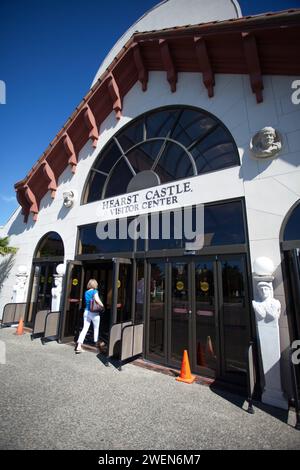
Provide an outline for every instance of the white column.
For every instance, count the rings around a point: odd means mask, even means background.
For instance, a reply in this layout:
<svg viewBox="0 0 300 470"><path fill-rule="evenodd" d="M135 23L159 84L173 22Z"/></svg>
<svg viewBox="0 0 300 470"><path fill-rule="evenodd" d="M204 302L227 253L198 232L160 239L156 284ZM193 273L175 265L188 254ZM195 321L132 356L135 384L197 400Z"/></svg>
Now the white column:
<svg viewBox="0 0 300 470"><path fill-rule="evenodd" d="M51 307L51 311L59 311L60 309L61 300L62 292L62 287L63 279L65 271L65 267L64 264L59 264L56 268L56 270L57 274L54 274L54 281L55 287L52 288L51 292L52 296Z"/></svg>
<svg viewBox="0 0 300 470"><path fill-rule="evenodd" d="M281 382L280 359L281 357L279 331L279 326L278 322L281 312L281 305L279 301L274 298L272 281L274 280L273 272L274 268L272 261L267 258L261 257L254 261L254 279L256 282L257 300L252 302L255 313L258 337L260 348L265 384L262 399L263 403L281 408L288 409L288 403L283 393Z"/></svg>
<svg viewBox="0 0 300 470"><path fill-rule="evenodd" d="M16 277L16 282L14 286L13 287L13 303L22 303L26 302L26 286L28 277L28 273L27 266L21 265L20 265L17 272Z"/></svg>

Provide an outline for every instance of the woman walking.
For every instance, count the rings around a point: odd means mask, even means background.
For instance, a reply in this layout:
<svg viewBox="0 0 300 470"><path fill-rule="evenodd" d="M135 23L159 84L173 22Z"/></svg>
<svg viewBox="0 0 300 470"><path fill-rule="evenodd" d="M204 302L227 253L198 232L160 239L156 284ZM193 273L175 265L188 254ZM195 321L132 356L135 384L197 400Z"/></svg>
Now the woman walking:
<svg viewBox="0 0 300 470"><path fill-rule="evenodd" d="M79 336L76 349L75 350L76 353L82 353L82 345L90 326L90 323L93 322L94 334L94 341L97 345L98 341L100 321L100 316L98 311L94 312L90 311L91 300L94 300L99 306L104 308L103 304L99 297L98 288L98 282L94 279L90 279L87 285L87 289L85 292L85 302L84 321L83 328Z"/></svg>

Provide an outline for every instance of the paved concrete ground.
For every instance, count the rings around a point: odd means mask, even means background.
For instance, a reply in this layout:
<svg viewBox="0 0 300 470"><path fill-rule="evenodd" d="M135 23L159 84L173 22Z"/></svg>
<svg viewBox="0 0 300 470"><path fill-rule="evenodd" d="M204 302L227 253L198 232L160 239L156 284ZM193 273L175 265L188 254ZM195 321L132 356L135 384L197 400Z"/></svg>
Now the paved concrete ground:
<svg viewBox="0 0 300 470"><path fill-rule="evenodd" d="M113 367L106 368L95 353L87 352L77 356L69 345L60 345L55 342L42 346L38 339L31 343L29 333L21 337L14 336L14 329L2 329L0 333L0 339L6 343L6 364L0 364L0 449L166 449L300 449L300 433L284 422L285 414L274 408L257 409L254 416L247 414L241 407L241 398L228 393L222 397L206 386L195 384L190 385L179 383L172 377L129 364L120 372Z"/></svg>

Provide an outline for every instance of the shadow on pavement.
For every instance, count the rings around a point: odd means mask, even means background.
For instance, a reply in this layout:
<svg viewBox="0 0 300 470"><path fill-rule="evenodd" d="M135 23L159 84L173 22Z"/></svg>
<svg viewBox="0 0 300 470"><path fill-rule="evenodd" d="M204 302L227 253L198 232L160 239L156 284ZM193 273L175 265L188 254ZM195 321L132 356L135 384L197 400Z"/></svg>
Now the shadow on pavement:
<svg viewBox="0 0 300 470"><path fill-rule="evenodd" d="M258 402L254 402L254 407L259 409L272 416L284 423L289 425L288 421L289 417L289 411L278 408Z"/></svg>
<svg viewBox="0 0 300 470"><path fill-rule="evenodd" d="M225 389L221 385L214 383L209 386L209 387L211 391L217 395L233 404L239 408L246 410L247 406L244 405L246 400L246 395L244 394Z"/></svg>
<svg viewBox="0 0 300 470"><path fill-rule="evenodd" d="M108 359L106 355L102 353L98 353L97 355L97 359L104 365L107 367L108 367L111 365L117 369L119 369L120 363L121 362L117 359L111 358Z"/></svg>
<svg viewBox="0 0 300 470"><path fill-rule="evenodd" d="M248 407L248 403L246 395L244 394L235 393L229 390L226 390L219 385L216 385L215 383L209 386L212 392L226 400L241 409L247 412ZM288 422L289 418L289 411L281 409L271 406L264 404L258 401L253 401L254 412L256 408L272 416L282 422L290 426Z"/></svg>

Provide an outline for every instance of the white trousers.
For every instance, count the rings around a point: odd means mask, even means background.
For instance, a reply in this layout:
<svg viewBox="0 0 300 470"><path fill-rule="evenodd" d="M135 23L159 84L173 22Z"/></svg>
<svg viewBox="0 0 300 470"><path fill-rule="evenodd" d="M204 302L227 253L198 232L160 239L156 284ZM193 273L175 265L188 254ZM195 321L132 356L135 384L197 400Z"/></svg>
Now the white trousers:
<svg viewBox="0 0 300 470"><path fill-rule="evenodd" d="M82 344L83 343L90 326L90 323L93 322L94 332L94 342L98 341L99 330L100 322L100 315L94 312L91 312L85 309L84 314L84 323L83 328L80 334L78 339L78 343Z"/></svg>

